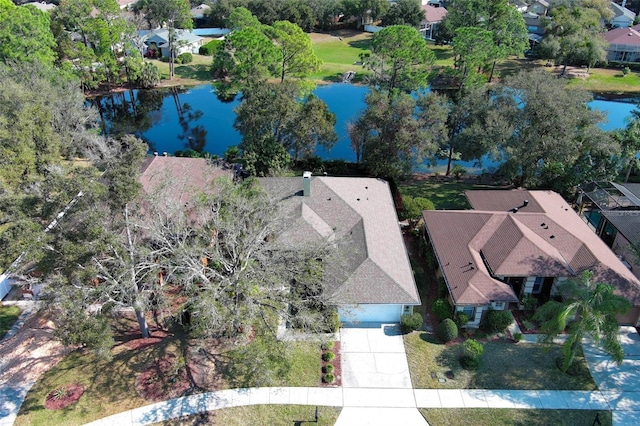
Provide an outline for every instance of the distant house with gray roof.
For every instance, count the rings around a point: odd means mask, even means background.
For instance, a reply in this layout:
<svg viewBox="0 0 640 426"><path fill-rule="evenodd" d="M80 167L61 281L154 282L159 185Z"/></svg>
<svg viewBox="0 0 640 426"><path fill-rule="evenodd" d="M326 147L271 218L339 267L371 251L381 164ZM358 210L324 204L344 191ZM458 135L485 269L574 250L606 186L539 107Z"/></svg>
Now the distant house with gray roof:
<svg viewBox="0 0 640 426"><path fill-rule="evenodd" d="M146 56L150 51L160 51L162 57L169 57L169 29L155 29L153 30L143 30L137 32L141 42L145 44L146 50L142 53ZM182 29L176 29L174 47L176 56L185 52L198 53L199 47L203 45L204 39L188 30Z"/></svg>
<svg viewBox="0 0 640 426"><path fill-rule="evenodd" d="M295 246L327 239L336 243L344 253L339 264L326 266L335 269L328 275L335 277L326 283L329 300L338 306L341 321L348 323L377 322L398 322L402 313L411 313L414 307L421 303L399 225L391 192L387 182L379 179L369 178L313 176L309 173L302 178L261 178L260 182L270 195L278 199L290 225L289 230L277 237Z"/></svg>
<svg viewBox="0 0 640 426"><path fill-rule="evenodd" d="M629 299L632 304L631 312L617 318L621 324L637 325L640 315L640 281L603 241L599 238L560 195L551 191L533 191L523 190L497 191L470 191L465 192L474 210L460 211L424 211L423 215L427 235L450 294L450 300L456 311L467 313L471 319L469 326L478 326L484 313L489 309L508 309L526 295L533 295L541 301L558 296L558 284L577 277L585 270L593 272L595 280L613 285L616 293Z"/></svg>
<svg viewBox="0 0 640 426"><path fill-rule="evenodd" d="M614 16L609 23L613 28L627 28L632 26L636 17L635 13L627 8L612 1L610 4L610 7L614 14Z"/></svg>

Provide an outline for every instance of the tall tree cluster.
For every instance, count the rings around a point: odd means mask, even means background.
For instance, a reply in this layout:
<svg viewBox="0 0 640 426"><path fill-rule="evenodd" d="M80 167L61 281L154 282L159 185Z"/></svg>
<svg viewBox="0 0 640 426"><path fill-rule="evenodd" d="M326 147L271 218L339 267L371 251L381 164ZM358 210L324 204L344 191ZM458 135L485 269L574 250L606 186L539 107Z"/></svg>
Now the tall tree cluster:
<svg viewBox="0 0 640 426"><path fill-rule="evenodd" d="M608 45L602 34L605 32L604 23L609 22L613 15L612 11L609 6L609 2L604 0L584 0L580 1L557 5L551 11L552 18L545 32L545 37L538 48L541 57L554 60L564 66L563 75L568 65L586 65L590 68L597 63L606 61L606 49Z"/></svg>

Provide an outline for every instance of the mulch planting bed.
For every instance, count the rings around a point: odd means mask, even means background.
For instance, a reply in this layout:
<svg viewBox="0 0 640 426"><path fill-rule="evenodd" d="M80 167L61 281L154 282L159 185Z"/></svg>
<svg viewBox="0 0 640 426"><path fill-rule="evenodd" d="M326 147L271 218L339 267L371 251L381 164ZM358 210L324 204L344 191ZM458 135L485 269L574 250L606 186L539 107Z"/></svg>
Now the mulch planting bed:
<svg viewBox="0 0 640 426"><path fill-rule="evenodd" d="M140 349L156 344L160 342L169 334L163 330L155 330L150 332L150 337L146 338L137 338L134 336L125 336L125 341L124 345L129 349L133 350ZM139 336L139 332L135 332L138 336Z"/></svg>
<svg viewBox="0 0 640 426"><path fill-rule="evenodd" d="M137 376L135 385L138 393L144 399L151 401L158 401L176 398L185 394L192 386L184 365L177 366L178 360L172 356L165 356L155 361L144 371Z"/></svg>
<svg viewBox="0 0 640 426"><path fill-rule="evenodd" d="M84 387L79 384L69 384L52 391L48 394L45 400L45 408L51 410L56 410L64 408L79 400L84 391Z"/></svg>
<svg viewBox="0 0 640 426"><path fill-rule="evenodd" d="M332 383L324 383L321 379L321 387L338 387L342 386L342 377L341 362L340 341L335 341L334 346L332 350L322 351L325 352L332 352L335 354L335 358L329 362L321 361L321 370L320 374L323 375L322 368L326 365L331 364L335 367L332 374L335 376L335 381Z"/></svg>

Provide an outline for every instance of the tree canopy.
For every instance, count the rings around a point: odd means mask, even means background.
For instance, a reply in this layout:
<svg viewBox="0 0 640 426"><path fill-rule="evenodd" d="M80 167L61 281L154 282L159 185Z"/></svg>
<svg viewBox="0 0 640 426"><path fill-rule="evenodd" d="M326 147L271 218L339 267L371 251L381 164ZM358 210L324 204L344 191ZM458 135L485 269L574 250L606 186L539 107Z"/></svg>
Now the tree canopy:
<svg viewBox="0 0 640 426"><path fill-rule="evenodd" d="M386 178L396 178L410 172L415 163L427 159L432 159L437 151L439 145L446 136L447 107L443 99L435 94L422 95L416 100L407 93L393 94L387 91L372 89L366 98L367 108L350 128L350 135L354 149L372 174Z"/></svg>
<svg viewBox="0 0 640 426"><path fill-rule="evenodd" d="M392 25L374 34L371 44L371 56L365 59L365 67L374 73L370 78L370 84L389 91L399 90L404 92L408 92L426 87L431 67L435 59L434 53L428 47L424 39L420 34L417 29L402 25Z"/></svg>
<svg viewBox="0 0 640 426"><path fill-rule="evenodd" d="M501 86L497 88L488 120L487 132L501 150L498 155L506 160L504 168L519 176L521 185L549 187L563 193L578 183L600 178L611 173L612 152L617 152L616 144L597 126L605 119L602 113L588 109L586 104L591 98L591 94L567 88L565 82L541 69L536 69L506 78Z"/></svg>
<svg viewBox="0 0 640 426"><path fill-rule="evenodd" d="M50 21L49 14L39 10L33 6L17 6L9 0L0 0L0 61L6 62L37 62L50 66L56 58L55 48L56 44L50 29Z"/></svg>
<svg viewBox="0 0 640 426"><path fill-rule="evenodd" d="M581 347L583 338L587 337L591 338L594 344L608 353L617 364L622 364L624 353L618 335L618 322L615 315L626 313L630 309L631 305L627 299L619 295L615 295L613 286L605 283L597 283L592 280L593 274L587 271L580 275L580 280L570 280L559 286L559 290L565 298L565 302L550 301L541 306L535 313L535 318L543 321L541 328L543 336L542 342L551 343L556 336L568 327L569 334L563 346L563 353L561 361L561 367L563 371L567 371L573 363Z"/></svg>

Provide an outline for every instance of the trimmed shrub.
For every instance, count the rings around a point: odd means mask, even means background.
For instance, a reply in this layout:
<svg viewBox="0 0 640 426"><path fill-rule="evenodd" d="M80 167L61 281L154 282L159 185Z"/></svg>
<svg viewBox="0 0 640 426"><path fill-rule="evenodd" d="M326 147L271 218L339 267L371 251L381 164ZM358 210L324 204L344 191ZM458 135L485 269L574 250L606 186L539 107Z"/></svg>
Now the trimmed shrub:
<svg viewBox="0 0 640 426"><path fill-rule="evenodd" d="M336 309L332 309L330 313L328 314L326 318L328 330L329 332L334 333L338 332L341 326L341 323L339 315Z"/></svg>
<svg viewBox="0 0 640 426"><path fill-rule="evenodd" d="M487 314L481 323L480 326L482 329L490 333L503 331L505 328L513 322L513 318L510 311L502 310L489 310Z"/></svg>
<svg viewBox="0 0 640 426"><path fill-rule="evenodd" d="M449 318L447 318L442 321L438 327L437 332L437 336L445 343L450 341L454 339L458 336L458 329L454 321Z"/></svg>
<svg viewBox="0 0 640 426"><path fill-rule="evenodd" d="M436 299L431 306L433 312L439 320L443 320L447 318L452 318L452 308L447 299Z"/></svg>
<svg viewBox="0 0 640 426"><path fill-rule="evenodd" d="M522 320L522 324L526 331L534 330L536 328L536 324L529 320Z"/></svg>
<svg viewBox="0 0 640 426"><path fill-rule="evenodd" d="M198 52L200 55L209 56L213 56L216 51L218 48L218 46L221 46L223 42L220 40L213 40L209 42L200 47Z"/></svg>
<svg viewBox="0 0 640 426"><path fill-rule="evenodd" d="M322 381L325 383L331 383L335 382L335 378L334 374L330 373L327 373L322 376Z"/></svg>
<svg viewBox="0 0 640 426"><path fill-rule="evenodd" d="M463 312L456 312L454 319L454 321L458 327L458 328L462 328L466 326L470 319L468 315Z"/></svg>
<svg viewBox="0 0 640 426"><path fill-rule="evenodd" d="M523 337L522 333L518 332L515 332L513 336L514 341L517 343L521 341Z"/></svg>
<svg viewBox="0 0 640 426"><path fill-rule="evenodd" d="M321 349L325 351L328 351L333 349L335 345L335 342L333 341L329 341L331 342L326 342L321 344Z"/></svg>
<svg viewBox="0 0 640 426"><path fill-rule="evenodd" d="M433 202L427 198L419 197L414 198L410 196L406 195L402 197L402 210L401 215L403 219L407 219L416 220L420 219L423 210L434 210L435 208Z"/></svg>
<svg viewBox="0 0 640 426"><path fill-rule="evenodd" d="M181 62L179 63L183 64L187 64L193 62L193 57L192 53L188 52L181 53L183 54L178 55L178 60L179 58Z"/></svg>
<svg viewBox="0 0 640 426"><path fill-rule="evenodd" d="M401 328L403 333L408 333L417 330L422 326L423 320L422 315L416 312L412 314L405 314L401 316Z"/></svg>
<svg viewBox="0 0 640 426"><path fill-rule="evenodd" d="M452 167L452 168L451 172L454 176L456 180L460 180L463 175L467 173L467 170L462 166L458 164L457 164Z"/></svg>
<svg viewBox="0 0 640 426"><path fill-rule="evenodd" d="M466 340L460 347L461 353L460 362L463 368L471 370L477 369L480 363L480 358L484 352L484 348L482 344L477 341L473 339Z"/></svg>
<svg viewBox="0 0 640 426"><path fill-rule="evenodd" d="M332 361L335 357L335 354L332 352L324 352L321 357L323 361L328 362Z"/></svg>
<svg viewBox="0 0 640 426"><path fill-rule="evenodd" d="M328 364L322 367L323 374L324 373L333 373L334 371L334 367L332 364Z"/></svg>

